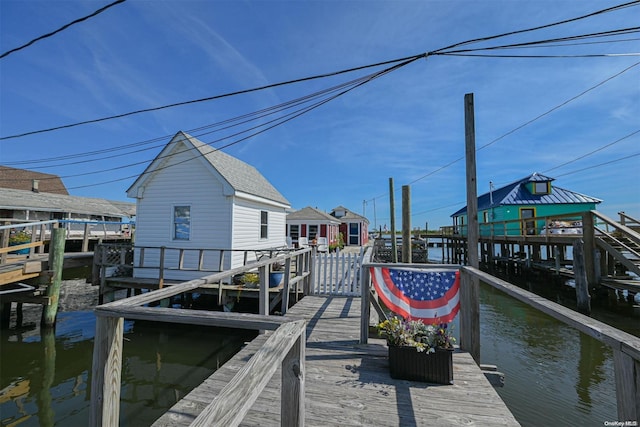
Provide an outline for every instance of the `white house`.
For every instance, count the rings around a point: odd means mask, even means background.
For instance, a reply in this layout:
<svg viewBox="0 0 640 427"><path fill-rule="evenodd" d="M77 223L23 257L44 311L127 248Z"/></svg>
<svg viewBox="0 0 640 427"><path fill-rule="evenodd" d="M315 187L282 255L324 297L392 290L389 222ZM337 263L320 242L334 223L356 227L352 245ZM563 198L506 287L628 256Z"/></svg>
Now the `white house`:
<svg viewBox="0 0 640 427"><path fill-rule="evenodd" d="M255 168L180 131L176 134L127 191L127 195L137 200L137 216L135 245L137 258L141 247L196 249L264 249L286 246L286 212L290 205L286 198L279 192ZM168 279L187 280L203 275L202 272L166 271L164 277ZM233 257L228 253L224 259L224 269L234 268L243 265L243 252L234 252ZM199 251L185 251L183 267L198 266ZM205 267L214 270L218 268L220 261L216 253L206 251ZM145 250L144 265L159 265L159 251ZM134 277L158 277L158 270L134 269ZM177 265L176 259L178 251L166 250L166 256L175 259L165 259L165 265Z"/></svg>

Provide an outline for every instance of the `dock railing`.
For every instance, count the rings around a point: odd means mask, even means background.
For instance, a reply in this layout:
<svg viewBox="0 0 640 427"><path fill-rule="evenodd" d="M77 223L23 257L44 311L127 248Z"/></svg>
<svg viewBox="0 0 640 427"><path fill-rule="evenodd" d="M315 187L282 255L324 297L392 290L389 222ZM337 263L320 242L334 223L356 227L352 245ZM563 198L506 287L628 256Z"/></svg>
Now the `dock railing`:
<svg viewBox="0 0 640 427"><path fill-rule="evenodd" d="M290 272L290 266L293 258L307 256L313 249L307 248L201 278L169 286L143 294L97 306L94 311L97 317L92 370L91 426L117 426L119 422L124 319L143 320L258 330L276 330L263 346L205 410L192 422L193 426L226 425L238 425L277 368L282 365L282 403L281 408L282 425L304 425L304 358L306 334L304 321L295 321L279 316L269 316L268 271L273 263L285 263L285 272ZM247 272L258 267L260 279L259 314L229 313L147 306L177 295L194 290L206 284L218 283L235 275ZM290 279L286 273L282 296L288 295L289 286L302 281L305 289L309 289L312 278L311 271L300 269ZM312 266L309 261L300 265Z"/></svg>
<svg viewBox="0 0 640 427"><path fill-rule="evenodd" d="M316 295L331 295L354 296L360 296L360 276L361 266L364 260L369 260L372 252L372 247L361 248L359 253L348 252L323 253L317 252L314 258L315 265L314 272L314 287L310 289L309 294Z"/></svg>
<svg viewBox="0 0 640 427"><path fill-rule="evenodd" d="M461 275L460 292L460 348L470 353L478 364L480 363L480 329L479 280L589 336L611 347L613 351L618 420L637 420L640 416L640 338L639 338L541 297L473 267L448 265L450 267L459 267ZM427 265L395 264L364 264L363 269L363 292L361 330L361 343L367 343L369 325L370 279L369 267L395 265L422 268L433 268L438 266Z"/></svg>
<svg viewBox="0 0 640 427"><path fill-rule="evenodd" d="M82 220L58 220L35 221L12 219L0 219L0 264L6 263L8 259L8 254L18 253L29 259L35 255L44 253L45 247L50 241L53 228L66 228L66 240L73 239L82 240L81 252L88 252L89 240L127 239L131 238L130 231L132 224L121 222Z"/></svg>

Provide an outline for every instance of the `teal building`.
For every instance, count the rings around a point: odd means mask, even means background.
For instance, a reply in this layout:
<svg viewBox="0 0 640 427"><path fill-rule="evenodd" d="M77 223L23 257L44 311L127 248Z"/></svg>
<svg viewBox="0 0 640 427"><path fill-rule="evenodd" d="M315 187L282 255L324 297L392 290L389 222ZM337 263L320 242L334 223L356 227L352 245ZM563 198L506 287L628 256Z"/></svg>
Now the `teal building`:
<svg viewBox="0 0 640 427"><path fill-rule="evenodd" d="M534 172L529 176L497 189L493 189L478 197L478 219L480 236L501 235L526 235L567 233L576 234L581 233L581 218L579 213L595 209L602 200L559 187L553 184L554 179ZM451 215L456 234L466 235L468 222L466 206ZM568 215L576 213L575 218Z"/></svg>

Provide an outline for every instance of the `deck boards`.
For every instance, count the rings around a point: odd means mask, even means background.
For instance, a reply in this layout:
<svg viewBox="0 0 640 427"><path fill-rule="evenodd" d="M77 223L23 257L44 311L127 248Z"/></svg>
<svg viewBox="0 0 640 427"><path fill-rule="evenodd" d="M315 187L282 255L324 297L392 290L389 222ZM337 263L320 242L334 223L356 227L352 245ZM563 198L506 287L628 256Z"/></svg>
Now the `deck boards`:
<svg viewBox="0 0 640 427"><path fill-rule="evenodd" d="M367 345L359 345L360 299L355 297L323 297L307 296L290 309L287 316L307 319L306 373L305 384L305 425L310 426L432 426L474 426L515 426L519 425L513 416L467 352L454 352L454 385L438 385L392 379L389 375L386 343L381 339L371 339ZM169 426L188 425L216 395L266 339L266 335L261 335L249 344L221 368L156 422L154 426ZM243 421L243 426L280 426L280 375L278 371Z"/></svg>

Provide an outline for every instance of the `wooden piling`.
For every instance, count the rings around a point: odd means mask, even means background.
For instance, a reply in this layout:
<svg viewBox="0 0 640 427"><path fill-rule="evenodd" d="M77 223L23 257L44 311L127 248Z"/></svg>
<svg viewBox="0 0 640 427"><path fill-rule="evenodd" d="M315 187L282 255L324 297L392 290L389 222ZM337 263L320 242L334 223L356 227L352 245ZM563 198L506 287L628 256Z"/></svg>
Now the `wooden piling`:
<svg viewBox="0 0 640 427"><path fill-rule="evenodd" d="M397 250L396 232L395 221L395 206L394 183L393 178L389 178L389 186L390 214L390 228L391 236L392 258L392 263L398 263Z"/></svg>
<svg viewBox="0 0 640 427"><path fill-rule="evenodd" d="M96 316L96 330L93 355L92 369L90 426L94 427L105 426L115 426L119 425L120 403L120 396L124 318L115 318L103 316Z"/></svg>
<svg viewBox="0 0 640 427"><path fill-rule="evenodd" d="M464 95L465 131L465 145L466 173L468 230L467 235L467 262L471 267L479 268L478 242L479 236L477 206L477 188L476 171L474 103L473 92ZM479 280L474 275L461 279L460 289L461 303L466 305L467 314L460 317L461 329L460 346L471 354L476 363L480 364L479 315Z"/></svg>
<svg viewBox="0 0 640 427"><path fill-rule="evenodd" d="M66 237L66 229L62 228L53 228L52 232L49 257L50 283L47 287L46 294L49 300L48 304L43 306L43 310L41 320L41 326L54 326L55 324L58 307L60 289L61 285L64 259L64 253Z"/></svg>
<svg viewBox="0 0 640 427"><path fill-rule="evenodd" d="M589 286L587 278L587 274L584 255L586 251L584 243L581 239L577 239L573 244L573 266L575 283L577 306L578 311L584 314L590 314L591 310L590 303L590 298L588 288Z"/></svg>
<svg viewBox="0 0 640 427"><path fill-rule="evenodd" d="M402 186L402 263L412 263L411 231L410 188L408 185Z"/></svg>

